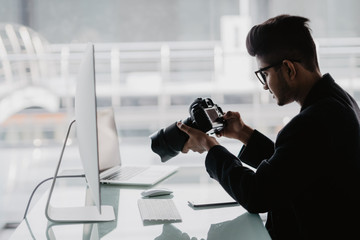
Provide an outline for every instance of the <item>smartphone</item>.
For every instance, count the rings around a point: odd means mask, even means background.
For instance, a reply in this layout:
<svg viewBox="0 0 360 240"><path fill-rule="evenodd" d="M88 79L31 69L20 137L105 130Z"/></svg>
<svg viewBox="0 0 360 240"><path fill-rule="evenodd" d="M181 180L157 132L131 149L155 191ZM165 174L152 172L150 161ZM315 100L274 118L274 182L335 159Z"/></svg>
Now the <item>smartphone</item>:
<svg viewBox="0 0 360 240"><path fill-rule="evenodd" d="M191 207L195 208L204 207L214 207L219 206L234 205L238 205L238 204L235 200L225 201L208 201L190 200L192 201L188 201L188 203Z"/></svg>

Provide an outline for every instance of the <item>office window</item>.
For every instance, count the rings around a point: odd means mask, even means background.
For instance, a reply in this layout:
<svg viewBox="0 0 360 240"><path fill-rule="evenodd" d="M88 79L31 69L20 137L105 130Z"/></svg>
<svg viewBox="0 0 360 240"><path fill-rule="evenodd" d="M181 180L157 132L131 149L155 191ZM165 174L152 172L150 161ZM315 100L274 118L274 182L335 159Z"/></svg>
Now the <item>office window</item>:
<svg viewBox="0 0 360 240"><path fill-rule="evenodd" d="M142 96L140 97L122 97L121 100L121 104L122 106L131 107L151 106L157 106L158 102L158 100L157 96Z"/></svg>
<svg viewBox="0 0 360 240"><path fill-rule="evenodd" d="M228 94L224 96L224 104L249 104L253 103L254 97L252 93L240 93L236 94Z"/></svg>
<svg viewBox="0 0 360 240"><path fill-rule="evenodd" d="M84 44L89 41L94 42L96 47L96 70L98 101L100 107L113 107L116 111L125 106L131 118L149 118L140 111L136 111L137 107L157 107L160 113L174 106L187 106L197 97L213 97L219 105L236 105L234 110L242 109L241 104L253 105L260 110L263 103L272 103L271 98L264 93L252 73L257 67L252 58L247 55L244 42L247 32L251 26L277 14L284 13L303 15L310 18L314 36L317 41L321 68L323 72L331 72L340 84L356 96L359 74L359 64L358 39L360 32L357 11L360 3L354 0L341 3L337 1L295 1L290 5L283 0L264 1L234 0L219 1L207 0L194 1L186 0L156 0L152 1L140 0L79 1L3 0L0 12L0 42L6 51L6 57L0 61L0 83L4 86L12 86L14 95L20 87L39 86L47 90L45 98L53 97L52 104L31 99L39 95L37 90L26 96L29 100L18 105L20 109L4 111L0 123L2 124L21 111L21 104L27 109L33 104L41 108L50 115L62 111L69 119L73 113L75 83ZM148 119L153 129L180 117L175 111L173 114L165 116L166 120ZM267 114L266 108L257 113L250 108L248 112L250 121ZM126 126L131 126L129 132L134 131L134 135L141 137L130 121ZM2 93L1 101L7 101L6 97L13 93ZM52 135L55 138L62 135L57 133ZM53 139L60 144L63 139ZM276 119L281 121L282 115ZM269 134L276 134L270 130Z"/></svg>
<svg viewBox="0 0 360 240"><path fill-rule="evenodd" d="M74 1L14 0L3 0L0 12L0 42L6 51L6 57L0 61L0 83L4 86L11 86L12 92L2 93L1 101L5 102L12 93L16 94L20 87L39 86L44 89L44 98L53 97L52 101L36 101L32 99L40 95L38 90L26 95L27 101L18 104L20 109L4 111L0 125L21 111L21 105L28 109L32 105L42 108L50 115L60 111L70 119L73 113L76 78L84 44L90 41L94 42L96 47L96 70L98 101L100 107L112 107L120 112L122 107L126 107L129 121L134 118L142 118L151 122L152 130L180 117L176 110L161 120L141 114L144 111L135 111L137 107L157 107L160 113L174 106L182 106L186 108L196 97L213 97L217 104L235 106L235 110L242 109L241 104L251 105L260 110L263 103L273 103L268 94L264 93L252 73L257 67L253 59L247 55L244 40L250 27L272 16L283 13L303 15L311 19L310 25L318 45L319 61L323 72L330 72L347 89L357 97L360 59L358 50L360 30L356 20L359 16L356 11L359 7L358 1L347 1L341 4L337 1L295 1L290 6L283 0L264 1L234 0L219 1L207 0L194 1L186 0L155 0L150 2L145 0ZM264 108L258 113L251 109L245 108L251 122L257 122L255 118L268 114ZM134 135L141 137L131 122L127 122L125 126L131 126L127 137L134 131ZM279 116L273 121L281 120L283 116ZM54 139L55 142L61 143L62 139ZM54 138L62 135L56 132ZM311 2L312 8L307 7ZM269 134L276 134L270 130Z"/></svg>

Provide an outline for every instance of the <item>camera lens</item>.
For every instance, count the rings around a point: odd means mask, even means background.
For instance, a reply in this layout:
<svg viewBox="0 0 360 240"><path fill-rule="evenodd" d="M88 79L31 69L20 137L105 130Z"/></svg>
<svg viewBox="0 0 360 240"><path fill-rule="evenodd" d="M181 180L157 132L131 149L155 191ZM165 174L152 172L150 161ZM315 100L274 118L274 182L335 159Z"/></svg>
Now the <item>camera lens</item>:
<svg viewBox="0 0 360 240"><path fill-rule="evenodd" d="M189 117L183 121L183 124L209 134L213 133L216 131L221 130L224 125L225 124L223 120L219 120L219 116L223 114L222 110L218 106L213 103L211 99L207 98L198 98L190 105L189 109L190 117ZM152 151L156 153L161 157L161 161L165 162L179 154L189 137L186 133L180 130L175 123L163 129L162 129L155 133L150 136L151 140L152 140L151 145Z"/></svg>
<svg viewBox="0 0 360 240"><path fill-rule="evenodd" d="M187 134L182 131L177 127L175 123L151 135L150 137L152 141L151 145L152 151L156 153L161 157L161 162L165 162L179 154L179 153L183 148L185 144L189 137ZM191 119L189 118L185 120L182 122L187 125L192 126Z"/></svg>

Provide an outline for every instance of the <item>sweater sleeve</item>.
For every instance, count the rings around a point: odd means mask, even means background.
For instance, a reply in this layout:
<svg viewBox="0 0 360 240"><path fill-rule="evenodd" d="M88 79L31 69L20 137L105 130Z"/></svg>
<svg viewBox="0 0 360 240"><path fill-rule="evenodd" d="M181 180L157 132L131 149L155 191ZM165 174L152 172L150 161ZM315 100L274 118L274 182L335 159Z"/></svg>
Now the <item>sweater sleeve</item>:
<svg viewBox="0 0 360 240"><path fill-rule="evenodd" d="M265 192L262 188L261 180L257 174L250 169L242 165L241 161L235 156L222 146L218 145L211 148L207 155L205 163L207 171L211 177L219 182L228 194L234 198L241 205L250 212L256 213L268 211L268 207L266 202L260 200L265 198L262 196Z"/></svg>
<svg viewBox="0 0 360 240"><path fill-rule="evenodd" d="M247 145L246 146L244 145L241 150L238 156L239 159L245 163L255 168L257 168L262 161L269 158L273 155L274 151L274 145L273 141L268 138L255 129L249 140Z"/></svg>

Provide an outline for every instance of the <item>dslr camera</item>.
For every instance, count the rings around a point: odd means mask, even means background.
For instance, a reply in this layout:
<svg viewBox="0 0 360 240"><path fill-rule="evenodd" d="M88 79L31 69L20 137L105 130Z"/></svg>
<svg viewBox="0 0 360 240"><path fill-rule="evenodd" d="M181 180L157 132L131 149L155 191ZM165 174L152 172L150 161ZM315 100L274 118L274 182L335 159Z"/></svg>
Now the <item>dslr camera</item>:
<svg viewBox="0 0 360 240"><path fill-rule="evenodd" d="M190 105L189 110L190 117L189 117L182 121L186 125L199 130L203 132L208 134L212 134L221 131L224 127L226 122L223 117L224 114L221 108L214 104L210 98L198 98ZM175 122L169 126L160 130L156 132L150 136L151 140L151 145L152 151L156 153L161 157L161 161L165 162L174 157L182 150L185 144L189 137L186 133L180 130L177 126Z"/></svg>

